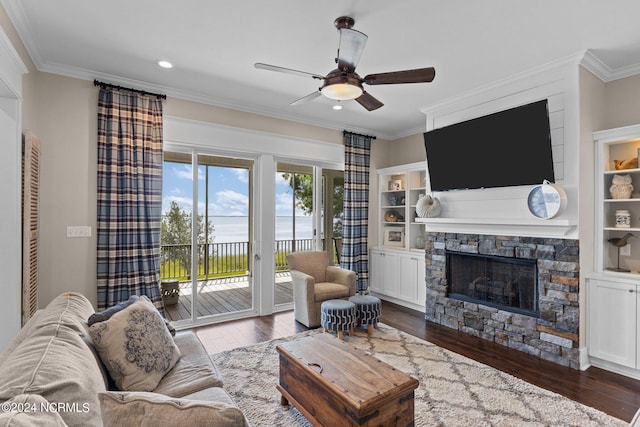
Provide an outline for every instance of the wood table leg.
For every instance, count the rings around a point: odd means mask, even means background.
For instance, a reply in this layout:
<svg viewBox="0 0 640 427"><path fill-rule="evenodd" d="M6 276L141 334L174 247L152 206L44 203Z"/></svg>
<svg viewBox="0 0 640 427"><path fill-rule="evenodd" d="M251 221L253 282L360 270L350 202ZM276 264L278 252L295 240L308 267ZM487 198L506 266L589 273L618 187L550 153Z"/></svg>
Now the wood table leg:
<svg viewBox="0 0 640 427"><path fill-rule="evenodd" d="M280 402L282 406L288 406L289 403L287 399L284 395L281 395L281 400Z"/></svg>
<svg viewBox="0 0 640 427"><path fill-rule="evenodd" d="M338 338L338 339L343 340L343 331L339 331L337 332Z"/></svg>
<svg viewBox="0 0 640 427"><path fill-rule="evenodd" d="M372 326L373 325L369 324L367 326L367 333L368 335L372 335Z"/></svg>

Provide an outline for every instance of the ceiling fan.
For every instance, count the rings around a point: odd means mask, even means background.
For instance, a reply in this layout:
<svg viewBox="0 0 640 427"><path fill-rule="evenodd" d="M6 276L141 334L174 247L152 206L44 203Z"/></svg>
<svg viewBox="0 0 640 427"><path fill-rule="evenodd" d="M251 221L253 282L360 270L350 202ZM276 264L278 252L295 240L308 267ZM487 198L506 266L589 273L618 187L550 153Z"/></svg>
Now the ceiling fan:
<svg viewBox="0 0 640 427"><path fill-rule="evenodd" d="M370 112L383 106L384 104L364 90L363 84L371 85L431 82L435 76L435 69L432 67L400 71L371 74L361 78L355 71L368 37L367 35L353 29L354 19L345 15L336 19L334 23L340 34L340 39L337 58L335 59L337 67L325 76L263 63L254 63L255 68L304 76L309 76L315 79L324 81L322 85L318 90L291 103L291 105L297 105L314 99L322 95L333 100L355 100Z"/></svg>

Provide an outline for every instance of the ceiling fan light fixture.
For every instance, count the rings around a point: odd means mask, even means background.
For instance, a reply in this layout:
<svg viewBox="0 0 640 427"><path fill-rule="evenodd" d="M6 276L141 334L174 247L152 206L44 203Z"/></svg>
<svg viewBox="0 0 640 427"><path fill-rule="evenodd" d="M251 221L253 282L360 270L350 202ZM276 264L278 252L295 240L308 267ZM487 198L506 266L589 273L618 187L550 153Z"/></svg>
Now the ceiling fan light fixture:
<svg viewBox="0 0 640 427"><path fill-rule="evenodd" d="M326 97L330 99L340 101L356 99L362 95L363 89L356 73L344 74L338 70L334 70L326 77L324 85L321 89L321 93Z"/></svg>
<svg viewBox="0 0 640 427"><path fill-rule="evenodd" d="M342 101L345 100L352 100L357 98L361 96L363 92L362 88L346 83L338 83L328 86L324 86L321 91L323 95L330 99Z"/></svg>

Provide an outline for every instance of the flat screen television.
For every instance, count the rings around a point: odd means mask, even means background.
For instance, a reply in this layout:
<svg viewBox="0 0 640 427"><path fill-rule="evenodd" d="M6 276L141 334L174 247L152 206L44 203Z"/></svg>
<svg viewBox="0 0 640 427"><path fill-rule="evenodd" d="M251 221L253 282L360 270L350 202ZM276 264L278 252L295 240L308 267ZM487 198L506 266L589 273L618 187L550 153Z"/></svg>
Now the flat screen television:
<svg viewBox="0 0 640 427"><path fill-rule="evenodd" d="M487 188L541 184L544 180L555 181L553 163L547 99L425 132L424 137L428 168L432 191Z"/></svg>

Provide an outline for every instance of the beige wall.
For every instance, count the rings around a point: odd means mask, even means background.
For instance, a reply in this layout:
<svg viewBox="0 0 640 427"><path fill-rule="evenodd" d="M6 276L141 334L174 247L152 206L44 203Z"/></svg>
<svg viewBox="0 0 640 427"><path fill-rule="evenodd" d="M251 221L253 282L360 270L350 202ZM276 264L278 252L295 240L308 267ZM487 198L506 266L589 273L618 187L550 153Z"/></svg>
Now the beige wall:
<svg viewBox="0 0 640 427"><path fill-rule="evenodd" d="M37 80L37 93L36 100L38 111L37 132L41 141L41 192L40 197L41 217L39 287L40 306L44 306L63 291L75 291L83 293L95 304L96 300L96 184L97 92L92 82L74 79L46 73L39 73ZM89 225L92 229L92 238L66 238L66 226Z"/></svg>
<svg viewBox="0 0 640 427"><path fill-rule="evenodd" d="M604 120L602 124L603 128L595 128L594 130L601 130L633 125L640 123L640 75L634 76L610 82L606 84L606 94L604 100Z"/></svg>

